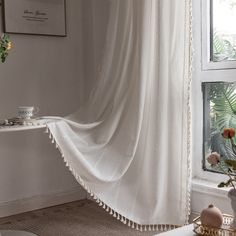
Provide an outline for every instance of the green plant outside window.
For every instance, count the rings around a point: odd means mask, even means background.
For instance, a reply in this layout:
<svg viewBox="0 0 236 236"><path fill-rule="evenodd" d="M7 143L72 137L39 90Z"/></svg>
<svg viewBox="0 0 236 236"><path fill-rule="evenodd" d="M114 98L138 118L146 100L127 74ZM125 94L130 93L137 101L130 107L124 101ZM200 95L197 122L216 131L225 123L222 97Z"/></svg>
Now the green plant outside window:
<svg viewBox="0 0 236 236"><path fill-rule="evenodd" d="M204 107L204 128L203 130L204 150L203 169L205 170L217 172L222 172L222 169L218 169L217 166L212 166L207 163L207 157L209 153L216 152L220 154L221 158L222 165L227 172L228 166L224 164L226 160L236 160L236 151L233 143L236 143L236 139L235 136L230 139L224 139L224 130L228 128L236 129L236 83L215 82L211 83L207 82L202 84Z"/></svg>

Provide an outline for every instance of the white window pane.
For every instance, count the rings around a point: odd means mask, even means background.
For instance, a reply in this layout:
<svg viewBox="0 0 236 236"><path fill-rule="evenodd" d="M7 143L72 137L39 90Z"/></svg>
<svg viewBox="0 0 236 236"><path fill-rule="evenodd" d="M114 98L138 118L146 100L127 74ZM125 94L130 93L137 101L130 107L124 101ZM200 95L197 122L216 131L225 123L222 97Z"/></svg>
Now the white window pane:
<svg viewBox="0 0 236 236"><path fill-rule="evenodd" d="M212 52L211 55L211 60L216 62L223 61L229 61L236 60L236 0L212 0L212 21L211 26L212 24L211 47Z"/></svg>
<svg viewBox="0 0 236 236"><path fill-rule="evenodd" d="M209 83L203 83L204 105L204 152L203 169L218 172L222 172L222 170L211 165L207 162L206 157L212 152L216 152L220 154L222 164L227 170L227 166L223 163L227 159L236 159L236 151L232 146L232 142L236 144L236 139L234 136L231 140L223 137L223 132L225 128L233 128L236 130L236 83L211 82Z"/></svg>

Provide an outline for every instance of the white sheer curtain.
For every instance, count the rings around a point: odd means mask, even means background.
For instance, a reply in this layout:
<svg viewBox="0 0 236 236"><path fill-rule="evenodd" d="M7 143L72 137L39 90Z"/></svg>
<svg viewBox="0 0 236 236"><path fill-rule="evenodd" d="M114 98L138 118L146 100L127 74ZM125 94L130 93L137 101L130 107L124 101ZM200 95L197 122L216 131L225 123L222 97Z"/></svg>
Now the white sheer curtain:
<svg viewBox="0 0 236 236"><path fill-rule="evenodd" d="M65 161L76 178L103 208L122 222L138 229L152 229L161 228L173 225L182 225L187 221L189 210L189 180L190 176L189 153L189 115L189 89L191 73L191 0L111 0L110 15L105 53L101 71L98 82L85 106L76 113L57 122L48 124L49 131L53 141L61 151Z"/></svg>

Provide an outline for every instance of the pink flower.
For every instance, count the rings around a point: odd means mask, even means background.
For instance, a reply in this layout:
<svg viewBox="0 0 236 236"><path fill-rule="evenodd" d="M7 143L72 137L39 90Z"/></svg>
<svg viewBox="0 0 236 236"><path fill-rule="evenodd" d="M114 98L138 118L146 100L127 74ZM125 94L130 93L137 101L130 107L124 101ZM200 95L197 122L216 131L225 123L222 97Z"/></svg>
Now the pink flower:
<svg viewBox="0 0 236 236"><path fill-rule="evenodd" d="M235 135L235 129L233 128L224 128L222 135L224 138L229 139L233 138Z"/></svg>
<svg viewBox="0 0 236 236"><path fill-rule="evenodd" d="M210 163L208 164L214 165L218 164L220 161L220 154L216 152L212 152L209 156L208 154L207 161Z"/></svg>

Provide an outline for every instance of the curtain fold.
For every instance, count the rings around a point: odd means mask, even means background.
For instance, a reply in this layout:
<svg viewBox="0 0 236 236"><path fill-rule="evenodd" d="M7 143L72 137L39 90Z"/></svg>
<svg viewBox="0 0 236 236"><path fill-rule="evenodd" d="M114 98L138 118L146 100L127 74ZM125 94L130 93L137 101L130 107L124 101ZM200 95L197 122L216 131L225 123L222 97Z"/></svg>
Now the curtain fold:
<svg viewBox="0 0 236 236"><path fill-rule="evenodd" d="M110 212L113 216L132 227L142 229L148 225L150 230L159 225L182 225L187 221L189 210L190 154L190 126L189 89L191 77L191 0L111 0L110 5L110 13L104 57L101 63L102 69L96 84L87 103L75 113L65 118L59 118L58 122L49 123L48 128L53 141L62 153L65 161L76 178L103 208Z"/></svg>

